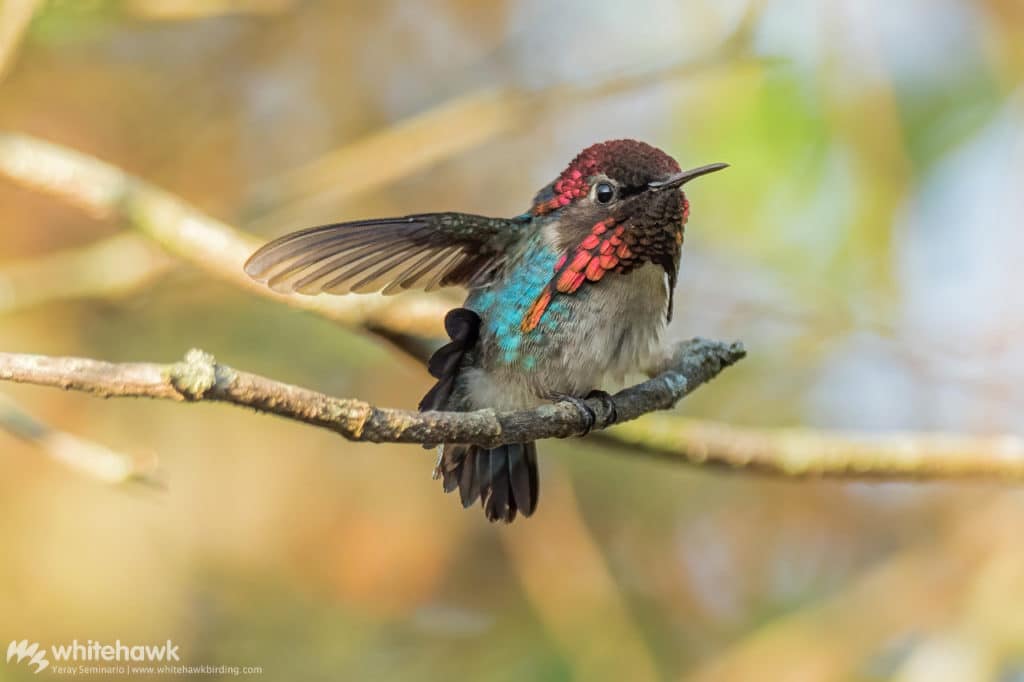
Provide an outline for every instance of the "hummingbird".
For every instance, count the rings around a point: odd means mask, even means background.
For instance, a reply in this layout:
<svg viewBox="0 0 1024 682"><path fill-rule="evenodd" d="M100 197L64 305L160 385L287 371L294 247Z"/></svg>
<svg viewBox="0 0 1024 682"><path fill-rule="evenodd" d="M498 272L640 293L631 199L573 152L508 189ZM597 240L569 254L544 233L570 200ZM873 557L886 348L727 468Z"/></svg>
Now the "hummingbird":
<svg viewBox="0 0 1024 682"><path fill-rule="evenodd" d="M691 179L728 167L720 162L684 171L670 155L641 141L623 139L594 144L578 154L556 179L537 192L528 211L510 219L451 212L342 222L298 231L273 240L254 253L244 267L248 275L279 292L308 294L393 293L458 285L469 290L463 306L449 311L444 322L450 341L433 354L427 369L437 381L419 403L419 410L529 409L550 401L568 401L582 411L591 427L596 416L583 400L592 396L604 400L614 421L614 404L601 385L634 372L655 373L668 355L661 338L671 318L684 232L691 205L681 189ZM442 479L445 492L459 491L462 504L467 508L479 500L488 520L508 522L536 511L539 487L536 443L531 441L488 448L462 443L443 443L434 476Z"/></svg>

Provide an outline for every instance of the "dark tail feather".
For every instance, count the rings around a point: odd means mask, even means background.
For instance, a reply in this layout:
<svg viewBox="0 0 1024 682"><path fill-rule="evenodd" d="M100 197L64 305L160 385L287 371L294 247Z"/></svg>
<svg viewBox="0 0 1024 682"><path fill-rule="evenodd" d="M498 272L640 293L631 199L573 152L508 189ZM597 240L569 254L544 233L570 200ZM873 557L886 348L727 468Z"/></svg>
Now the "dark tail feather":
<svg viewBox="0 0 1024 682"><path fill-rule="evenodd" d="M480 496L480 487L477 479L476 470L478 463L478 458L474 456L472 457L463 457L462 463L460 467L458 484L460 495L460 499L465 509L471 506Z"/></svg>
<svg viewBox="0 0 1024 682"><path fill-rule="evenodd" d="M518 513L529 517L536 508L538 497L538 474L536 445L532 442L504 445L490 450L473 445L446 444L437 470L441 475L445 492L451 492L458 488L463 506L468 508L479 499L489 521L512 522ZM458 374L468 353L473 349L479 337L480 318L473 310L458 308L449 312L445 320L445 326L451 341L436 351L428 363L428 370L438 381L423 398L419 407L421 411L451 409L450 401Z"/></svg>
<svg viewBox="0 0 1024 682"><path fill-rule="evenodd" d="M515 504L524 516L530 516L535 510L539 494L539 484L536 446L535 441L510 447L508 455L510 484L513 499Z"/></svg>
<svg viewBox="0 0 1024 682"><path fill-rule="evenodd" d="M486 455L489 459L490 468L489 483L486 479L481 483L482 503L486 517L492 521L500 519L510 523L515 518L516 512L510 489L509 476L509 457L507 453L508 447L486 450ZM478 469L478 479L480 474Z"/></svg>
<svg viewBox="0 0 1024 682"><path fill-rule="evenodd" d="M468 508L479 498L489 521L513 522L518 512L528 517L535 511L539 493L539 482L536 445L532 442L521 444L508 444L489 449L471 445L445 445L440 466L445 491L450 492L458 488L463 506Z"/></svg>

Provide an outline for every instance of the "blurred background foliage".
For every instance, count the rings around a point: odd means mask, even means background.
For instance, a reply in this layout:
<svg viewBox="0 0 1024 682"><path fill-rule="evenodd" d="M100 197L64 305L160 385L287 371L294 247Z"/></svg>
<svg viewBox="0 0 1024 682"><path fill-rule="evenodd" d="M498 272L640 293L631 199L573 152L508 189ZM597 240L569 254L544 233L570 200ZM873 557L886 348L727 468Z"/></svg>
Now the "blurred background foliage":
<svg viewBox="0 0 1024 682"><path fill-rule="evenodd" d="M513 215L586 144L631 136L664 148L687 166L726 160L733 168L695 185L672 335L744 339L751 356L681 405L686 414L749 425L1019 433L1024 429L1024 301L1020 261L1024 246L1024 6L1016 0L747 0L314 2L291 0L0 0L0 128L39 136L112 162L264 238L324 221L437 210ZM590 440L545 443L539 514L507 528L488 525L478 511L464 512L428 478L433 457L412 446L352 444L316 430L223 407L104 401L42 389L4 385L3 393L46 422L124 452L158 458L167 489L112 487L76 476L9 434L0 433L0 639L176 641L187 663L262 665L269 679L599 679L1004 681L1024 679L1023 498L1007 486L788 481L694 469L620 454ZM144 270L112 295L38 302L0 276L0 348L14 351L168 362L195 345L236 366L382 405L413 407L428 385L427 375L373 338L241 292L143 248L103 265L99 276ZM58 252L103 243L126 229L117 219L99 220L8 182L0 182L0 274ZM0 679L29 673L8 665Z"/></svg>

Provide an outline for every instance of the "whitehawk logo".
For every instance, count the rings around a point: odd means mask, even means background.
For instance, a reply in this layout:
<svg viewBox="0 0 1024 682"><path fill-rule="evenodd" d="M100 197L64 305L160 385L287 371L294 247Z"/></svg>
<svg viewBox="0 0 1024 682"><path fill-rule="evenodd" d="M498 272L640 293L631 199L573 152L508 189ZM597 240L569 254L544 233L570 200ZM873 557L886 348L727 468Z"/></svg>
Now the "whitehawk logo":
<svg viewBox="0 0 1024 682"><path fill-rule="evenodd" d="M50 664L46 657L46 650L40 647L38 643L30 643L26 640L16 641L10 643L7 650L7 662L10 662L14 657L18 663L27 658L29 665L36 665L36 674L47 668Z"/></svg>

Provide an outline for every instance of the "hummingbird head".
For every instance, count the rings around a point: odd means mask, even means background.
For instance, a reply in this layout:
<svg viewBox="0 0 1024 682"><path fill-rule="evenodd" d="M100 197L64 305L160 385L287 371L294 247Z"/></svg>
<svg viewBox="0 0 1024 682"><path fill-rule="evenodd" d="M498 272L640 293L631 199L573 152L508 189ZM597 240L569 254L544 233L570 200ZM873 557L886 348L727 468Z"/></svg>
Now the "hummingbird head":
<svg viewBox="0 0 1024 682"><path fill-rule="evenodd" d="M568 249L584 240L597 225L622 227L624 240L664 251L677 250L682 241L683 228L688 216L689 204L680 187L693 178L725 168L728 164L712 164L684 172L673 158L661 150L642 142L626 139L595 144L582 151L555 180L536 196L531 214L555 218L553 239L561 249Z"/></svg>
<svg viewBox="0 0 1024 682"><path fill-rule="evenodd" d="M531 306L521 324L524 333L535 329L555 294L572 294L587 282L598 283L608 272L625 273L650 263L664 268L668 298L665 319L671 320L674 290L677 279L684 227L689 211L689 203L680 188L691 179L728 167L720 162L683 172L675 160L660 150L635 140L613 140L588 147L575 158L557 179L538 194L530 214L540 219L545 240L561 254L555 265L552 281Z"/></svg>

